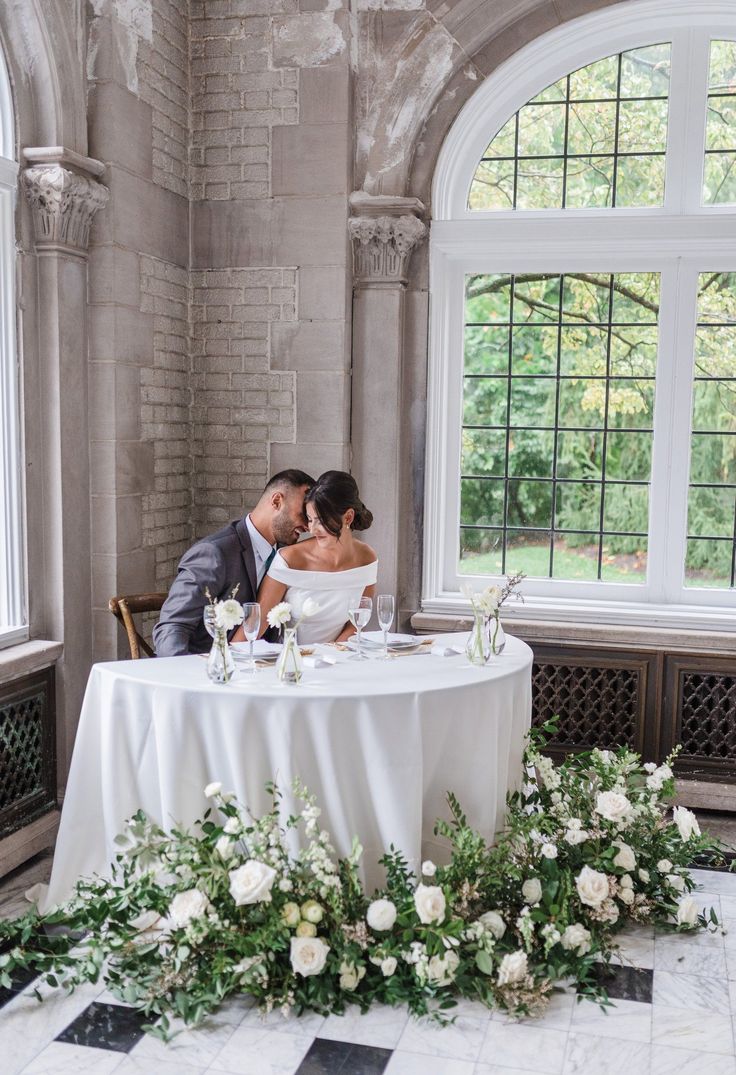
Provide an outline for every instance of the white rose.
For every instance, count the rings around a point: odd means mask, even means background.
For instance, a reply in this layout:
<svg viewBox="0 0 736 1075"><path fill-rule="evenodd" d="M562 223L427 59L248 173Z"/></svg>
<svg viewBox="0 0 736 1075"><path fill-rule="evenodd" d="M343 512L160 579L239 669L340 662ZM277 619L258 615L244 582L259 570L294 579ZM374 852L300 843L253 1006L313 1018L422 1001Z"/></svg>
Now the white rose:
<svg viewBox="0 0 736 1075"><path fill-rule="evenodd" d="M538 903L541 899L542 895L542 885L538 878L532 878L525 881L522 886L522 893L524 898L530 905Z"/></svg>
<svg viewBox="0 0 736 1075"><path fill-rule="evenodd" d="M294 929L301 923L301 912L298 904L290 901L285 903L281 911L281 917L283 922L290 928Z"/></svg>
<svg viewBox="0 0 736 1075"><path fill-rule="evenodd" d="M171 902L168 913L169 922L175 928L184 927L194 920L203 917L209 909L209 901L204 893L195 888L177 894Z"/></svg>
<svg viewBox="0 0 736 1075"><path fill-rule="evenodd" d="M504 956L499 967L497 978L498 985L502 985L511 984L523 981L527 974L527 954L521 950Z"/></svg>
<svg viewBox="0 0 736 1075"><path fill-rule="evenodd" d="M317 933L317 926L313 923L309 922L305 920L301 920L297 926L296 931L296 937L316 937Z"/></svg>
<svg viewBox="0 0 736 1075"><path fill-rule="evenodd" d="M215 845L215 850L220 857L225 861L233 856L235 846L232 840L226 835L222 835L217 841Z"/></svg>
<svg viewBox="0 0 736 1075"><path fill-rule="evenodd" d="M613 791L607 791L597 794L595 811L605 819L615 823L623 823L630 817L632 809L631 804L626 796L621 793Z"/></svg>
<svg viewBox="0 0 736 1075"><path fill-rule="evenodd" d="M388 977L392 976L395 972L397 967L397 959L393 956L389 956L380 961L380 968L383 976Z"/></svg>
<svg viewBox="0 0 736 1075"><path fill-rule="evenodd" d="M619 849L613 860L613 864L627 871L632 870L636 867L636 861L634 853L631 847L623 841L617 841L613 844Z"/></svg>
<svg viewBox="0 0 736 1075"><path fill-rule="evenodd" d="M439 886L426 886L420 882L415 891L414 900L415 908L422 924L441 923L444 919L446 904L445 895Z"/></svg>
<svg viewBox="0 0 736 1075"><path fill-rule="evenodd" d="M134 942L143 944L158 940L161 934L165 929L167 924L157 911L151 910L144 912L130 920L128 925L136 931L138 935Z"/></svg>
<svg viewBox="0 0 736 1075"><path fill-rule="evenodd" d="M625 874L620 878L619 883L622 888L626 888L633 889L633 881L630 875Z"/></svg>
<svg viewBox="0 0 736 1075"><path fill-rule="evenodd" d="M685 896L679 900L676 918L678 925L695 926L698 920L698 906L695 900L689 896Z"/></svg>
<svg viewBox="0 0 736 1075"><path fill-rule="evenodd" d="M276 605L267 613L267 620L270 627L280 627L288 624L291 619L291 607L288 602L281 602Z"/></svg>
<svg viewBox="0 0 736 1075"><path fill-rule="evenodd" d="M232 835L240 833L241 829L241 823L239 819L233 816L228 818L223 828L224 833Z"/></svg>
<svg viewBox="0 0 736 1075"><path fill-rule="evenodd" d="M306 977L321 973L325 966L329 948L321 939L308 937L295 937L291 939L290 954L291 965L294 972Z"/></svg>
<svg viewBox="0 0 736 1075"><path fill-rule="evenodd" d="M321 905L316 901L312 899L305 902L301 907L301 915L304 920L316 924L320 922L324 915L324 911Z"/></svg>
<svg viewBox="0 0 736 1075"><path fill-rule="evenodd" d="M558 855L557 847L553 843L545 842L540 849L543 857L550 859L556 859Z"/></svg>
<svg viewBox="0 0 736 1075"><path fill-rule="evenodd" d="M340 986L343 990L350 991L354 991L358 984L365 974L365 968L345 961L340 964L339 972L340 976L339 981Z"/></svg>
<svg viewBox="0 0 736 1075"><path fill-rule="evenodd" d="M237 906L271 901L271 890L276 877L276 871L271 867L257 860L248 860L244 865L229 873L230 883L230 892Z"/></svg>
<svg viewBox="0 0 736 1075"><path fill-rule="evenodd" d="M675 874L668 874L665 879L673 889L680 893L684 892L685 884L684 879L680 876Z"/></svg>
<svg viewBox="0 0 736 1075"><path fill-rule="evenodd" d="M500 939L505 934L506 926L504 920L499 912L495 911L489 911L481 915L478 921L488 930L489 930L496 939Z"/></svg>
<svg viewBox="0 0 736 1075"><path fill-rule="evenodd" d="M635 895L633 888L622 888L619 893L619 898L625 905L629 906L634 903Z"/></svg>
<svg viewBox="0 0 736 1075"><path fill-rule="evenodd" d="M666 858L658 861L657 864L657 870L663 873L668 873L672 870L673 866L672 862Z"/></svg>
<svg viewBox="0 0 736 1075"><path fill-rule="evenodd" d="M572 846L576 846L584 842L588 837L588 833L585 829L568 828L564 837L565 841Z"/></svg>
<svg viewBox="0 0 736 1075"><path fill-rule="evenodd" d="M301 609L301 616L304 618L310 618L317 614L320 610L320 606L313 598L307 597L302 604Z"/></svg>
<svg viewBox="0 0 736 1075"><path fill-rule="evenodd" d="M442 954L433 956L429 961L427 969L427 980L440 987L452 984L460 961L459 957L455 951L449 950Z"/></svg>
<svg viewBox="0 0 736 1075"><path fill-rule="evenodd" d="M592 907L598 907L608 898L609 888L607 876L603 873L592 869L586 865L582 869L576 879L576 885L579 897L582 903Z"/></svg>
<svg viewBox="0 0 736 1075"><path fill-rule="evenodd" d="M567 927L562 934L560 944L567 950L574 951L581 956L590 951L591 943L591 934L582 924L576 923Z"/></svg>
<svg viewBox="0 0 736 1075"><path fill-rule="evenodd" d="M221 782L216 781L208 784L204 789L204 793L205 797L213 797L217 795L221 792L222 786Z"/></svg>
<svg viewBox="0 0 736 1075"><path fill-rule="evenodd" d="M243 610L241 604L232 598L221 602L216 603L215 622L216 626L221 629L227 631L231 630L243 622L244 616Z"/></svg>
<svg viewBox="0 0 736 1075"><path fill-rule="evenodd" d="M639 879L645 884L648 884L650 880L650 874L648 870L641 867L638 872Z"/></svg>
<svg viewBox="0 0 736 1075"><path fill-rule="evenodd" d="M396 919L397 913L396 908L392 901L384 899L379 899L373 901L369 906L366 915L366 920L369 927L373 930L379 932L383 932L392 929Z"/></svg>
<svg viewBox="0 0 736 1075"><path fill-rule="evenodd" d="M673 812L673 820L677 827L681 838L683 842L687 842L694 836L700 836L701 832L699 825L695 816L691 811L683 807L675 806Z"/></svg>
<svg viewBox="0 0 736 1075"><path fill-rule="evenodd" d="M422 875L430 878L435 876L437 868L434 862L430 860L425 860L422 864L421 871Z"/></svg>

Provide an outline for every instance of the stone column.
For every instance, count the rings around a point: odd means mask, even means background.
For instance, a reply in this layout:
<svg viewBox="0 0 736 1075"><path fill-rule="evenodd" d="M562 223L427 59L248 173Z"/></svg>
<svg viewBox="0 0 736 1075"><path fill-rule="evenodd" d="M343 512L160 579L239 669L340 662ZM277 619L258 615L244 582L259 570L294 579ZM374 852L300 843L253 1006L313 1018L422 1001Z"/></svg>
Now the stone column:
<svg viewBox="0 0 736 1075"><path fill-rule="evenodd" d="M108 203L108 189L96 180L104 171L104 164L60 148L25 149L26 168L22 173L22 185L33 219L39 367L37 371L39 393L37 420L44 431L42 459L42 509L33 515L43 518L44 535L28 532L29 576L38 570L44 581L43 592L32 586L31 622L50 639L63 642L64 651L57 667L57 757L61 783L65 779L83 694L91 662L90 507L87 360L87 248L92 217Z"/></svg>
<svg viewBox="0 0 736 1075"><path fill-rule="evenodd" d="M402 390L404 307L409 260L415 247L425 238L428 230L420 218L425 208L418 199L368 195L359 191L350 196L349 232L353 246L354 292L353 303L352 395L351 443L352 447L352 470L360 487L362 499L374 514L375 522L368 539L379 555L378 592L398 593L398 556L405 526L413 524L408 506L399 502L402 445L406 436Z"/></svg>

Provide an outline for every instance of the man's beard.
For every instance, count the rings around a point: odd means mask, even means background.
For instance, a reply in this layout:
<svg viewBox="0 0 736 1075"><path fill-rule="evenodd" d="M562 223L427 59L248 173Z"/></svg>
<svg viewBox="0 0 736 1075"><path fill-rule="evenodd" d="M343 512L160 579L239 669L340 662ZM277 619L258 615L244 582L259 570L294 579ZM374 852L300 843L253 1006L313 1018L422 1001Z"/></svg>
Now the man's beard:
<svg viewBox="0 0 736 1075"><path fill-rule="evenodd" d="M297 542L299 536L295 531L297 526L284 509L275 516L273 523L273 532L276 544L283 545L291 545Z"/></svg>

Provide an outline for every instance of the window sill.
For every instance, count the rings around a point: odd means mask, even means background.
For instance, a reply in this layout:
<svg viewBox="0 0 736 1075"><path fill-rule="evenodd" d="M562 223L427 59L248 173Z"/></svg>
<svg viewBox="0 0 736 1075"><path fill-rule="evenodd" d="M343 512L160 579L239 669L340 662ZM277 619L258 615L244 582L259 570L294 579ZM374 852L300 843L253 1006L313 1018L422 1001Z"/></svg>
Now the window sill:
<svg viewBox="0 0 736 1075"><path fill-rule="evenodd" d="M0 651L0 682L4 683L31 674L56 662L63 652L63 643L41 640L35 640L21 643Z"/></svg>
<svg viewBox="0 0 736 1075"><path fill-rule="evenodd" d="M610 646L623 650L656 650L736 656L736 636L731 632L595 623L576 623L548 620L537 620L519 615L517 610L516 616L502 616L504 628L510 633L521 637L530 643L562 644L582 648L590 648L597 645ZM471 622L468 613L416 612L411 619L412 627L419 633L445 632L468 630Z"/></svg>

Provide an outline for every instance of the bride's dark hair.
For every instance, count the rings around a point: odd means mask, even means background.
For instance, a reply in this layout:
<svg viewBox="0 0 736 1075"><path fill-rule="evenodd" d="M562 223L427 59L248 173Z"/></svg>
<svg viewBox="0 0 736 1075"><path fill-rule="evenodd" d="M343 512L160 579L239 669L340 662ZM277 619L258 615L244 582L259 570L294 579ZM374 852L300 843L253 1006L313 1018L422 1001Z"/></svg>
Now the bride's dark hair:
<svg viewBox="0 0 736 1075"><path fill-rule="evenodd" d="M371 526L373 519L372 513L366 508L360 498L357 484L354 478L346 472L333 470L322 473L305 497L305 505L312 504L322 526L335 537L339 537L342 529L342 518L346 511L352 508L354 512L354 518L351 526L352 530L363 531Z"/></svg>

